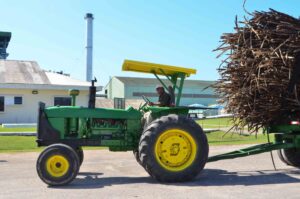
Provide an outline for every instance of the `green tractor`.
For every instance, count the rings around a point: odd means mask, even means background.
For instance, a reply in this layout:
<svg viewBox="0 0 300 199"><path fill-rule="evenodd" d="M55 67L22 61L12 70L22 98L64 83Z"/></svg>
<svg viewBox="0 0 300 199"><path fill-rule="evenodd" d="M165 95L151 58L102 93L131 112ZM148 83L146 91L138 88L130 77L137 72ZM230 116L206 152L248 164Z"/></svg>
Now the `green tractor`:
<svg viewBox="0 0 300 199"><path fill-rule="evenodd" d="M152 177L161 182L179 182L191 180L203 169L206 163L220 160L237 158L277 150L280 159L288 165L300 168L300 118L292 119L289 123L275 124L264 129L268 136L274 134L274 141L214 156L208 157L208 144L206 136L200 126L193 120L188 117L189 109L195 108L179 106L185 78L196 73L196 70L178 67L156 64L126 60L123 65L123 70L148 73L152 73L167 90L167 86L158 76L165 76L172 86L172 92L177 94L175 107L163 107L149 106L150 100L143 96L145 102L138 110L128 106L127 110L119 109L113 109L95 108L96 88L93 81L90 90L90 96L88 108L75 106L76 96L80 93L76 90L71 90L72 106L65 106L45 107L45 103L40 103L39 110L37 142L39 146L47 146L38 158L36 167L39 176L46 184L54 186L69 184L76 176L84 158L82 146L103 146L108 147L110 151L132 151L137 161Z"/></svg>
<svg viewBox="0 0 300 199"><path fill-rule="evenodd" d="M47 146L39 156L37 162L37 172L42 181L49 185L56 186L68 184L75 178L83 161L84 157L82 147L87 146L101 146L108 147L110 151L133 151L135 157L140 164L152 177L161 182L178 182L192 180L203 169L208 159L208 144L206 136L200 126L193 120L188 118L189 107L183 107L179 105L185 78L196 73L196 70L179 67L125 60L123 67L123 71L132 71L148 73L152 73L167 91L169 87L161 80L159 76L164 76L170 81L173 91L177 95L174 107L165 107L149 106L150 100L143 96L145 102L138 110L128 106L127 110L117 109L95 108L95 97L96 89L93 82L90 88L90 97L88 107L79 107L75 105L76 97L79 93L76 89L69 92L72 97L72 106L63 106L45 107L45 103L40 103L39 108L38 129L37 140L38 146Z"/></svg>

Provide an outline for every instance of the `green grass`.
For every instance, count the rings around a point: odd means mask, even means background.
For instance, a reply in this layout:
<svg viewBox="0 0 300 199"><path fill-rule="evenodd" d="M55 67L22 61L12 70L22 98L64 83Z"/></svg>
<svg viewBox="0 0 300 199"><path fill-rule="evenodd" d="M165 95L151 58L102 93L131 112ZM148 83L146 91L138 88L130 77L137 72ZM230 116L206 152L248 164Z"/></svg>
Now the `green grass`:
<svg viewBox="0 0 300 199"><path fill-rule="evenodd" d="M233 145L252 144L256 144L263 143L267 142L267 138L265 135L259 134L256 139L255 135L250 135L248 136L228 133L226 136L222 137L225 133L221 131L219 131L217 132L208 133L207 136L209 143L210 146L223 145ZM42 147L37 147L36 141L35 143L36 137L34 136L0 136L0 153L7 152L20 152L41 151ZM102 149L106 147L84 147L84 149L89 149L87 150L96 149Z"/></svg>
<svg viewBox="0 0 300 199"><path fill-rule="evenodd" d="M240 135L237 133L232 134L231 132L230 132L225 135L224 136L225 132L221 131L216 131L218 132L212 132L207 134L208 140L210 145L228 145L249 144L258 144L267 142L267 136L261 133L256 136L254 135ZM233 126L233 124L231 120L233 118L211 118L213 119L209 119L197 120L197 122L202 128L207 129L212 129L229 128ZM270 136L271 141L273 140L273 136Z"/></svg>
<svg viewBox="0 0 300 199"><path fill-rule="evenodd" d="M0 132L36 132L36 129L37 128L33 127L27 128L29 127L23 128L5 128L0 126Z"/></svg>
<svg viewBox="0 0 300 199"><path fill-rule="evenodd" d="M0 136L0 153L3 152L10 152L29 151L35 151L39 150L35 141L37 137L33 136Z"/></svg>
<svg viewBox="0 0 300 199"><path fill-rule="evenodd" d="M219 145L233 145L252 144L257 144L266 143L267 141L267 136L263 134L257 134L257 136L253 135L240 135L236 133L232 134L233 133L227 133L225 136L225 132L221 131L217 131L217 132L206 133L208 140L210 146ZM272 141L273 141L273 137L271 134L270 139Z"/></svg>
<svg viewBox="0 0 300 199"><path fill-rule="evenodd" d="M197 120L197 123L203 128L218 128L231 127L232 125L232 123L231 118L211 118L213 119L209 119Z"/></svg>

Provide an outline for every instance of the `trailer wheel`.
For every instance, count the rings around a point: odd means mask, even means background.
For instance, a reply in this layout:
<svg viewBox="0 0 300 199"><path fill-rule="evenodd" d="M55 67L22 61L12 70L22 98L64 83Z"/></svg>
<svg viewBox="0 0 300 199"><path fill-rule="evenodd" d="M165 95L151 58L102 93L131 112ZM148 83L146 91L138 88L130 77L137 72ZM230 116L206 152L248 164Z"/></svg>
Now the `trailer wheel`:
<svg viewBox="0 0 300 199"><path fill-rule="evenodd" d="M36 166L37 172L41 180L47 184L51 186L56 186L65 185L71 182L76 176L79 170L79 159L74 149L68 145L60 144L53 144L44 149L44 151L39 155Z"/></svg>
<svg viewBox="0 0 300 199"><path fill-rule="evenodd" d="M84 155L82 147L77 147L75 150L78 156L79 160L79 165L81 166L83 162L84 158Z"/></svg>
<svg viewBox="0 0 300 199"><path fill-rule="evenodd" d="M283 149L279 149L278 151L277 149L277 153L280 160L284 163L288 165L291 165L287 162L286 157L284 157L283 153Z"/></svg>
<svg viewBox="0 0 300 199"><path fill-rule="evenodd" d="M208 145L206 136L203 132L202 128L194 121L184 116L180 116L172 114L171 115L165 116L155 120L146 128L141 138L139 145L139 155L142 165L151 176L161 182L179 182L191 180L203 169L207 161L208 155Z"/></svg>
<svg viewBox="0 0 300 199"><path fill-rule="evenodd" d="M288 165L300 168L300 149L296 148L292 148L288 149L282 149L282 156L284 161L282 162L284 162Z"/></svg>

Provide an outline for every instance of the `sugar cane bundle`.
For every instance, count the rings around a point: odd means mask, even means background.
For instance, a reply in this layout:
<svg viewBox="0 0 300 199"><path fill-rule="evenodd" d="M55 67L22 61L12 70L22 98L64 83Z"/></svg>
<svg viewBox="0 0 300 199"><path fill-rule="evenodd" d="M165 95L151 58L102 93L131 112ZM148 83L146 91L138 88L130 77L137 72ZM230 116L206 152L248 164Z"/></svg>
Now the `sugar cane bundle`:
<svg viewBox="0 0 300 199"><path fill-rule="evenodd" d="M256 11L251 14L251 18L240 22L235 22L235 33L226 33L221 36L222 45L215 50L220 51L219 57L225 58L219 68L220 78L215 86L216 90L221 97L221 102L226 104L227 111L233 114L235 125L240 127L247 126L250 130L257 131L259 128L275 124L287 122L292 117L296 117L300 110L300 20L283 13L271 9L267 12L260 12Z"/></svg>

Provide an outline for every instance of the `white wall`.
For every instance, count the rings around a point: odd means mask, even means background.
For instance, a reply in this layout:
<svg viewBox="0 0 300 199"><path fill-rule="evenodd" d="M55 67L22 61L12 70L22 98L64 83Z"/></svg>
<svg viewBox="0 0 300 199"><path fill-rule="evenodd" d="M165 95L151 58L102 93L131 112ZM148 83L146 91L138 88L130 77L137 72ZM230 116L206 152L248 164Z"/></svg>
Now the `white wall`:
<svg viewBox="0 0 300 199"><path fill-rule="evenodd" d="M107 98L109 99L120 98L124 98L124 83L122 82L118 79L116 77L112 77L112 78L108 84L105 88L106 91L107 89Z"/></svg>
<svg viewBox="0 0 300 199"><path fill-rule="evenodd" d="M154 94L156 95L152 97L148 96L147 97L150 101L154 102L158 101L158 96L155 89L156 85L134 85L128 84L126 85L125 86L125 98L128 99L142 99L142 97L140 96L133 96L133 92L149 93ZM206 105L217 104L217 102L218 98L211 98L199 97L195 98L182 96L180 101L180 105L185 106L197 103L200 104ZM206 85L201 85L201 87L194 87L188 86L183 88L183 94L208 94L210 95L215 94L213 89L209 88L205 90L202 89L206 87Z"/></svg>
<svg viewBox="0 0 300 199"><path fill-rule="evenodd" d="M3 123L37 123L38 106L39 101L46 103L46 106L54 106L54 97L69 97L68 91L62 90L38 90L38 94L32 94L32 89L28 90L22 89L24 90L14 89L0 89L0 96L4 96L9 98L13 98L15 96L22 96L23 100L23 105L5 105L5 111L0 113L0 124ZM79 106L88 106L88 91L80 91L80 93L77 97L76 104Z"/></svg>

